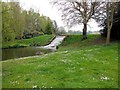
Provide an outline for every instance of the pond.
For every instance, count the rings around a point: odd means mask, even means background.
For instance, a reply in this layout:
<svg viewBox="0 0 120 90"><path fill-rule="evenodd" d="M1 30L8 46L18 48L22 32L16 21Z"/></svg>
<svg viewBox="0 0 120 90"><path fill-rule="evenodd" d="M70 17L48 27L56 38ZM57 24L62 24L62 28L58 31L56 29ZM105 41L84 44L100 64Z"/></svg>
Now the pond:
<svg viewBox="0 0 120 90"><path fill-rule="evenodd" d="M44 54L51 52L51 50L48 50L42 49L38 47L27 47L23 48L14 48L6 49L2 49L2 60L6 60L11 59L24 57L31 56L39 55Z"/></svg>

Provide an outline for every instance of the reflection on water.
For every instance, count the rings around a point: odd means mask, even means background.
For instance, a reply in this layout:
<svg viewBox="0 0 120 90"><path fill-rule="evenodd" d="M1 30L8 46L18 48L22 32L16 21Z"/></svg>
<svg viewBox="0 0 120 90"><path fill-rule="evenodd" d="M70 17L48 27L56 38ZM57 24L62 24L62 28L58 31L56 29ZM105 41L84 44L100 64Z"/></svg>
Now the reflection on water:
<svg viewBox="0 0 120 90"><path fill-rule="evenodd" d="M2 60L12 59L17 58L23 57L32 56L40 54L44 54L45 53L50 52L50 50L48 51L49 50L44 50L39 48L33 47L27 47L25 48L18 48L6 49L2 49Z"/></svg>

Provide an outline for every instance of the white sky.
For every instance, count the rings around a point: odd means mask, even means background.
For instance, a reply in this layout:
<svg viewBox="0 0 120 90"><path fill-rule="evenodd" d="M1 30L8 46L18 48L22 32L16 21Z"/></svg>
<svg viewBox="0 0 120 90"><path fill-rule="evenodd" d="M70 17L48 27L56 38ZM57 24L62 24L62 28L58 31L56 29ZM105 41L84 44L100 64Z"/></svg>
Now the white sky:
<svg viewBox="0 0 120 90"><path fill-rule="evenodd" d="M50 17L51 19L56 21L59 27L61 26L65 26L61 19L61 17L60 13L57 9L57 8L52 6L49 2L51 0L19 0L21 5L24 9L29 9L30 7L36 10L39 10L39 12L46 16ZM88 31L97 31L101 29L99 27L98 29L97 23L94 21L92 21L89 25L91 26L89 27L88 25ZM77 26L70 29L76 30L78 30L82 31L82 26ZM66 28L65 28L66 30L68 29Z"/></svg>

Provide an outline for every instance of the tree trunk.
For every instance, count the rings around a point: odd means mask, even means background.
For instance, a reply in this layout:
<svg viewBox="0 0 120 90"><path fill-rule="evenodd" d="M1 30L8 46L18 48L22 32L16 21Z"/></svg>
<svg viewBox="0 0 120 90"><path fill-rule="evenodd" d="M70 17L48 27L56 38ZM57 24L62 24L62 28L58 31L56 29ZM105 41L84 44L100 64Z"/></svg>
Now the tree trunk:
<svg viewBox="0 0 120 90"><path fill-rule="evenodd" d="M110 36L111 30L113 23L113 19L115 10L114 3L110 4L109 2L106 4L107 6L106 5L107 9L107 13L106 11L107 17L107 28L108 28L106 41L106 45L109 45L110 43Z"/></svg>
<svg viewBox="0 0 120 90"><path fill-rule="evenodd" d="M107 34L106 44L109 45L110 41L110 31L111 33L110 29L108 29Z"/></svg>
<svg viewBox="0 0 120 90"><path fill-rule="evenodd" d="M87 25L88 24L84 23L83 33L83 37L82 40L88 39L87 38Z"/></svg>

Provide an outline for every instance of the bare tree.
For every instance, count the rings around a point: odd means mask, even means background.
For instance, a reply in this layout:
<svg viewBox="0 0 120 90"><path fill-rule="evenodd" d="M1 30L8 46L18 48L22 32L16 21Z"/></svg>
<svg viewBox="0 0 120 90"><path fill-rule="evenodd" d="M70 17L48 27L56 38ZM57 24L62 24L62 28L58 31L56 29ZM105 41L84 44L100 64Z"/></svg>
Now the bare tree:
<svg viewBox="0 0 120 90"><path fill-rule="evenodd" d="M108 45L110 42L110 36L111 30L113 23L113 19L115 11L115 2L111 2L108 0L107 5L106 3L106 8L107 22L107 27L108 31L107 29L107 35L106 44Z"/></svg>
<svg viewBox="0 0 120 90"><path fill-rule="evenodd" d="M100 3L98 2L95 1L97 0L91 1L93 0L52 0L53 5L54 5L58 7L61 12L62 10L62 19L67 25L71 27L78 24L83 24L84 28L83 26L83 39L87 39L87 23L88 23L90 19L94 17L95 11L97 11L98 8L99 10Z"/></svg>

